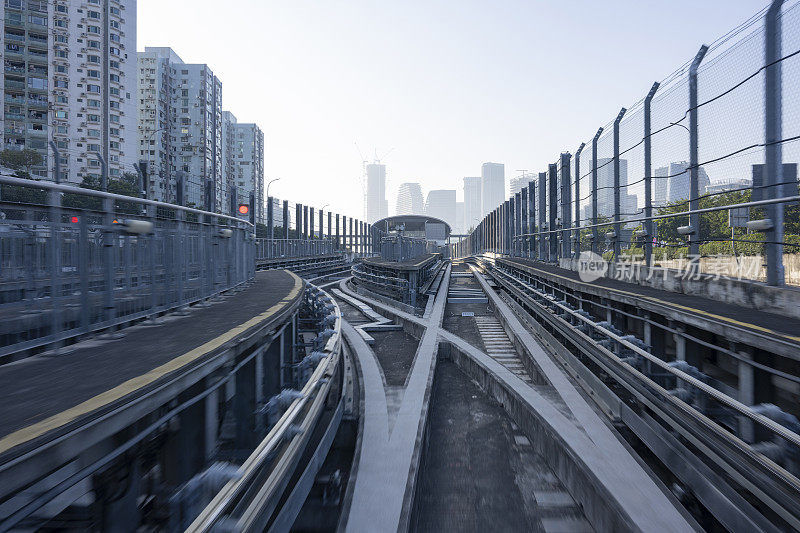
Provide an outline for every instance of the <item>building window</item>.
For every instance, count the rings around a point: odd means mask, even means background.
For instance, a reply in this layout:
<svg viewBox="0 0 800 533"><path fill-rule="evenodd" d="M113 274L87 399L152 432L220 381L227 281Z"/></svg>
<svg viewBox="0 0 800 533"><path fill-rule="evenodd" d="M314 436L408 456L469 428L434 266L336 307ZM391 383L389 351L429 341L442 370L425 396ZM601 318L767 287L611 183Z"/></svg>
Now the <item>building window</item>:
<svg viewBox="0 0 800 533"><path fill-rule="evenodd" d="M87 41L89 48L99 49L100 48L100 44L98 41L91 40Z"/></svg>
<svg viewBox="0 0 800 533"><path fill-rule="evenodd" d="M87 120L90 121L95 122L99 122L100 118L99 115L95 114L88 114L87 116Z"/></svg>
<svg viewBox="0 0 800 533"><path fill-rule="evenodd" d="M41 78L32 77L28 77L28 81L27 84L29 88L38 89L47 89L47 79Z"/></svg>
<svg viewBox="0 0 800 533"><path fill-rule="evenodd" d="M100 105L100 101L95 99L87 99L87 105L91 107L99 107Z"/></svg>
<svg viewBox="0 0 800 533"><path fill-rule="evenodd" d="M112 73L109 77L110 81L115 82L119 82L120 80L120 76Z"/></svg>
<svg viewBox="0 0 800 533"><path fill-rule="evenodd" d="M110 115L109 118L110 118L110 122L117 123L119 123L120 119L120 116L118 115Z"/></svg>
<svg viewBox="0 0 800 533"><path fill-rule="evenodd" d="M100 130L96 129L89 129L87 133L89 138L90 137L95 138L99 138L100 136Z"/></svg>
<svg viewBox="0 0 800 533"><path fill-rule="evenodd" d="M45 17L40 16L36 15L30 15L29 14L28 19L31 24L34 24L43 26L47 26L47 18Z"/></svg>
<svg viewBox="0 0 800 533"><path fill-rule="evenodd" d="M61 110L59 110L55 112L55 117L57 118L66 119L68 118L68 114L67 111Z"/></svg>
<svg viewBox="0 0 800 533"><path fill-rule="evenodd" d="M90 33L100 34L100 28L99 26L89 25L87 27L87 32Z"/></svg>
<svg viewBox="0 0 800 533"><path fill-rule="evenodd" d="M120 91L119 88L114 87L110 87L109 89L109 93L114 96L118 96L120 95Z"/></svg>
<svg viewBox="0 0 800 533"><path fill-rule="evenodd" d="M95 11L88 11L87 16L91 19L100 19L100 13Z"/></svg>
<svg viewBox="0 0 800 533"><path fill-rule="evenodd" d="M100 76L99 71L97 70L89 69L91 70L87 70L87 75L88 77L99 78Z"/></svg>
<svg viewBox="0 0 800 533"><path fill-rule="evenodd" d="M117 34L111 34L110 33L109 38L111 41L119 43L120 41L120 36Z"/></svg>
<svg viewBox="0 0 800 533"><path fill-rule="evenodd" d="M56 42L63 43L67 43L67 36L65 35L61 35L59 34L54 37Z"/></svg>
<svg viewBox="0 0 800 533"><path fill-rule="evenodd" d="M68 104L68 97L64 95L57 95L56 98L56 102L60 104Z"/></svg>
<svg viewBox="0 0 800 533"><path fill-rule="evenodd" d="M98 144L87 144L87 146L86 148L88 152L99 152L100 150L100 145Z"/></svg>
<svg viewBox="0 0 800 533"><path fill-rule="evenodd" d="M119 22L115 20L111 20L110 23L110 27L115 29L119 29L120 27L120 26Z"/></svg>
<svg viewBox="0 0 800 533"><path fill-rule="evenodd" d="M109 53L119 56L121 53L120 49L116 47L109 47Z"/></svg>
<svg viewBox="0 0 800 533"><path fill-rule="evenodd" d="M56 88L62 88L67 89L68 87L68 80L60 79L54 79L54 84Z"/></svg>
<svg viewBox="0 0 800 533"><path fill-rule="evenodd" d="M120 134L120 130L121 129L112 127L110 129L109 127L109 132L112 136L113 135L119 136Z"/></svg>
<svg viewBox="0 0 800 533"><path fill-rule="evenodd" d="M88 55L87 57L87 61L91 63L100 63L100 59L99 56L93 55Z"/></svg>
<svg viewBox="0 0 800 533"><path fill-rule="evenodd" d="M120 68L120 64L119 62L111 59L109 63L112 68L116 68L118 69Z"/></svg>
<svg viewBox="0 0 800 533"><path fill-rule="evenodd" d="M88 84L87 87L87 92L94 93L100 93L100 86L98 85Z"/></svg>

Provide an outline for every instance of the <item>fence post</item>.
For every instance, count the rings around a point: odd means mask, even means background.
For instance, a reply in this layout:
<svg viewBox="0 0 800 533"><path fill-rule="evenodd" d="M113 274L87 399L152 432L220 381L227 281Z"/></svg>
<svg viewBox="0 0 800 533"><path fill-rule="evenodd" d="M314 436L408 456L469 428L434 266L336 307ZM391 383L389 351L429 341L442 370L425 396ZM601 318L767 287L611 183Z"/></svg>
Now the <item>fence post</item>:
<svg viewBox="0 0 800 533"><path fill-rule="evenodd" d="M613 126L613 173L614 187L613 191L614 195L614 239L613 243L614 263L618 262L621 251L621 213L620 196L621 192L619 151L620 153L619 138L619 125L623 117L626 112L626 108L622 108L615 120Z"/></svg>
<svg viewBox="0 0 800 533"><path fill-rule="evenodd" d="M699 174L698 135L698 99L697 70L709 47L703 44L696 55L689 69L689 125L690 157L690 190L689 207L690 211L697 210L699 206ZM700 256L700 214L690 214L689 225L693 231L689 236L689 256Z"/></svg>
<svg viewBox="0 0 800 533"><path fill-rule="evenodd" d="M591 251L596 254L598 250L598 229L596 225L598 222L598 186L597 163L598 158L597 147L598 140L604 129L601 126L596 133L592 141L592 155L593 159L592 164L592 225L592 242Z"/></svg>
<svg viewBox="0 0 800 533"><path fill-rule="evenodd" d="M566 152L561 154L561 197L562 195L561 206L562 230L560 234L562 239L562 257L566 259L572 255L571 250L571 229L572 225L571 218L571 201L570 164L571 154Z"/></svg>
<svg viewBox="0 0 800 533"><path fill-rule="evenodd" d="M274 242L274 213L273 198L268 196L267 211L267 218L268 232L268 236L271 242L270 243Z"/></svg>
<svg viewBox="0 0 800 533"><path fill-rule="evenodd" d="M527 240L527 251L526 258L532 258L535 247L536 217L536 186L535 181L529 181L527 188L528 188L528 226L530 235Z"/></svg>
<svg viewBox="0 0 800 533"><path fill-rule="evenodd" d="M547 241L546 236L543 232L547 226L546 221L547 189L547 173L542 171L539 175L539 204L538 208L539 216L538 238L539 242L538 253L538 258L540 261L544 261L547 255Z"/></svg>
<svg viewBox="0 0 800 533"><path fill-rule="evenodd" d="M781 9L783 0L773 0L765 16L765 65L767 65L765 75L765 140L766 144L764 181L765 198L771 199L785 196L782 192L788 188L783 185L782 140L782 34ZM766 284L774 286L784 285L783 249L784 229L784 203L767 204L766 215L772 222L772 226L765 232L766 266Z"/></svg>
<svg viewBox="0 0 800 533"><path fill-rule="evenodd" d="M528 185L519 190L519 201L520 209L519 213L520 221L520 234L519 251L518 255L521 257L525 257L528 252L528 233L531 233L528 229Z"/></svg>
<svg viewBox="0 0 800 533"><path fill-rule="evenodd" d="M336 221L335 228L335 247L338 251L340 248L340 215L336 213L335 220Z"/></svg>
<svg viewBox="0 0 800 533"><path fill-rule="evenodd" d="M575 215L574 225L575 231L573 239L575 243L574 257L577 259L581 252L580 229L580 219L581 221L580 208L581 197L580 194L580 155L585 146L585 143L581 143L574 156L575 180L575 200L574 217Z"/></svg>
<svg viewBox="0 0 800 533"><path fill-rule="evenodd" d="M557 261L558 257L558 246L557 239L558 233L555 232L557 225L557 215L558 211L557 204L557 164L548 164L548 214L549 218L548 223L549 238L548 259L549 262Z"/></svg>
<svg viewBox="0 0 800 533"><path fill-rule="evenodd" d="M651 102L659 86L659 82L655 82L651 88L644 102L644 130L643 134L644 144L644 169L645 191L645 214L646 220L644 224L645 236L645 243L644 247L645 259L645 264L649 268L652 262L652 252L653 240L655 237L655 225L652 219L652 199L651 136Z"/></svg>
<svg viewBox="0 0 800 533"><path fill-rule="evenodd" d="M113 207L113 201L107 197L102 200L103 206L103 240L105 265L104 304L104 312L103 317L110 329L114 316L114 297L115 277L116 273L115 268L115 239L113 233L113 222L114 218Z"/></svg>

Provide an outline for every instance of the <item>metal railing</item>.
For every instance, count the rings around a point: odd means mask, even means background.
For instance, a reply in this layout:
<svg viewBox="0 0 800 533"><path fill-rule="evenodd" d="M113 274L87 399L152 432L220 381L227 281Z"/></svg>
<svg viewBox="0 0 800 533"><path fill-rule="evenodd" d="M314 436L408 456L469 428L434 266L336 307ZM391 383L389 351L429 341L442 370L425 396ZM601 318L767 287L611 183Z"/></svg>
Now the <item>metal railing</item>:
<svg viewBox="0 0 800 533"><path fill-rule="evenodd" d="M335 254L337 251L335 240L330 238L316 239L280 239L258 238L256 241L256 260L261 261L270 259L283 258L304 257Z"/></svg>
<svg viewBox="0 0 800 533"><path fill-rule="evenodd" d="M81 188L71 185L23 179L0 175L0 317L0 356L61 343L84 334L112 329L124 323L157 315L215 295L243 284L254 277L255 252L253 226L237 218L155 201Z"/></svg>
<svg viewBox="0 0 800 533"><path fill-rule="evenodd" d="M311 284L305 293L316 312L322 330L319 334L320 346L300 363L307 375L301 376L300 391L295 391L282 413L266 436L236 472L187 529L192 532L216 531L224 525L231 526L237 531L264 531L274 513L280 513L279 504L289 478L298 466L298 461L306 448L327 401L335 404L340 398L328 398L331 392L341 393L340 383L334 383L334 377L340 364L342 350L341 313L337 304L329 295ZM306 499L304 495L298 502L286 502L284 506L296 506ZM289 397L284 390L283 397Z"/></svg>

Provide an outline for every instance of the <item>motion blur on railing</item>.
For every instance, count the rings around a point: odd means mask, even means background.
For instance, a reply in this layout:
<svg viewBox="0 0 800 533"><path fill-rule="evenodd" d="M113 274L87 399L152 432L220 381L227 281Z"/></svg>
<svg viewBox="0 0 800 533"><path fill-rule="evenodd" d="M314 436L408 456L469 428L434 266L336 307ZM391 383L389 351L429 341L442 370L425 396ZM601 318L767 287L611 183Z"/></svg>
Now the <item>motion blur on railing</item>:
<svg viewBox="0 0 800 533"><path fill-rule="evenodd" d="M215 295L251 280L254 274L253 226L245 220L181 206L49 182L28 180L4 175L0 177L0 239L2 298L0 308L2 315L0 357L48 346L88 333L115 328L127 322L157 315Z"/></svg>

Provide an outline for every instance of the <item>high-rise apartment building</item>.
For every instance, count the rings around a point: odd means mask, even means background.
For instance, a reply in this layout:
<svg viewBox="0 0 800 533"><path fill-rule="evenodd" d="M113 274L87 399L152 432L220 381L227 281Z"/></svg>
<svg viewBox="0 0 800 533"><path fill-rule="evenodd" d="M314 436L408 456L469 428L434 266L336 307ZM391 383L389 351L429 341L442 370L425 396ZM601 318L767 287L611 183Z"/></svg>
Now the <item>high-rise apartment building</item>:
<svg viewBox="0 0 800 533"><path fill-rule="evenodd" d="M402 183L399 188L397 194L396 215L419 215L424 214L424 202L421 187L419 183Z"/></svg>
<svg viewBox="0 0 800 533"><path fill-rule="evenodd" d="M5 109L2 118L3 148L12 150L31 149L42 154L43 164L32 169L34 174L54 179L55 158L49 142L54 142L60 155L61 180L80 182L85 176L100 177L103 161L111 177L121 176L125 172L134 172L136 137L136 0L5 0L2 7L4 63L2 91Z"/></svg>
<svg viewBox="0 0 800 533"><path fill-rule="evenodd" d="M483 217L502 203L505 199L505 187L504 164L487 162L482 164L481 181L482 185L481 192L482 209L481 217Z"/></svg>
<svg viewBox="0 0 800 533"><path fill-rule="evenodd" d="M425 214L443 220L449 224L452 230L456 225L456 190L433 190L428 192L426 205Z"/></svg>
<svg viewBox="0 0 800 533"><path fill-rule="evenodd" d="M257 125L252 123L239 123L232 126L234 134L234 147L229 156L231 160L230 166L234 174L225 176L231 191L235 190L239 201L248 200L253 192L254 205L250 208L256 210L254 214L256 222L266 224L264 188L264 138L263 133ZM277 217L277 211L273 216Z"/></svg>
<svg viewBox="0 0 800 533"><path fill-rule="evenodd" d="M463 177L463 183L464 205L464 228L468 229L476 227L483 217L481 200L482 194L481 177Z"/></svg>
<svg viewBox="0 0 800 533"><path fill-rule="evenodd" d="M386 197L386 166L379 163L366 164L367 184L367 223L372 223L388 216L388 203Z"/></svg>
<svg viewBox="0 0 800 533"><path fill-rule="evenodd" d="M230 188L223 174L223 130L221 82L206 64L186 64L169 48L147 47L139 56L139 158L147 163L148 189L170 201L177 201L177 184L181 177L184 183L183 203L187 205L223 213L230 213Z"/></svg>

